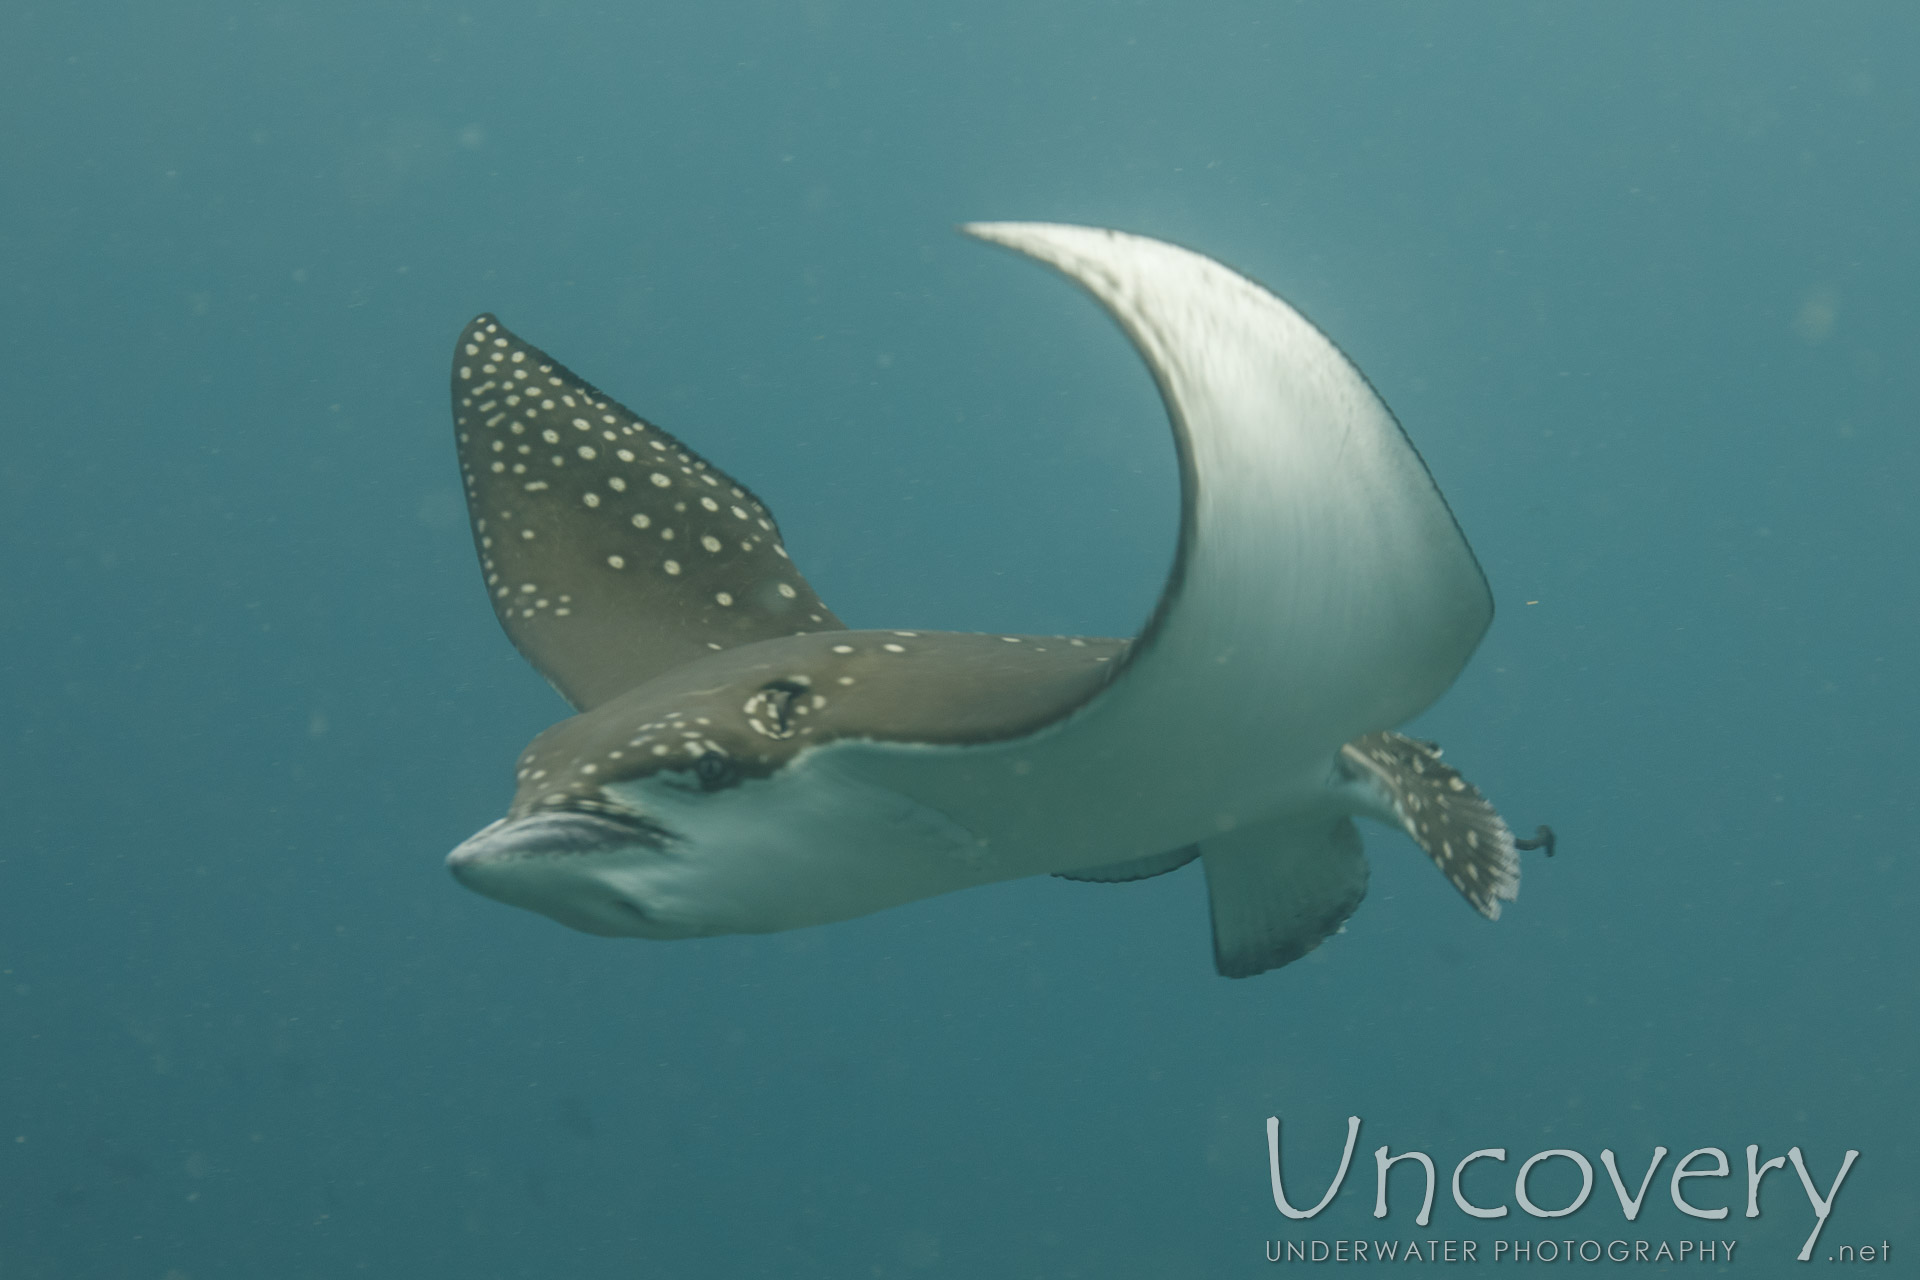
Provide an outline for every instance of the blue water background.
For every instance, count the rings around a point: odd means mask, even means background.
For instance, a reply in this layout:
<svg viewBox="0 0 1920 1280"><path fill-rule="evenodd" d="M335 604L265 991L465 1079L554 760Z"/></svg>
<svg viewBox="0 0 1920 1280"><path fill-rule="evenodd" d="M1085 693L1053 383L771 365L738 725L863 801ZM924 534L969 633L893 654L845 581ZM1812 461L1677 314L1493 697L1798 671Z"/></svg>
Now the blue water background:
<svg viewBox="0 0 1920 1280"><path fill-rule="evenodd" d="M1740 1238L1736 1275L1788 1275L1812 1217L1791 1168L1768 1181L1762 1219L1743 1218L1742 1149L1803 1147L1824 1188L1847 1147L1863 1151L1820 1243L1920 1248L1914 735L1920 464L1920 18L1910 6L1188 3L200 3L10 4L0 25L0 1277L1216 1277L1267 1274L1266 1240L1315 1238ZM1199 870L1125 887L1017 882L792 935L655 945L594 940L459 890L441 857L506 806L515 752L565 708L501 636L483 597L460 504L444 388L457 327L485 308L756 487L820 593L853 625L1129 634L1152 606L1176 530L1175 464L1151 380L1098 309L1049 274L952 233L965 218L1049 218L1137 229L1212 252L1294 300L1360 363L1420 447L1493 582L1501 614L1458 686L1417 723L1524 828L1550 820L1563 841L1497 925L1478 920L1403 837L1371 828L1372 891L1346 933L1294 967L1243 983L1213 976ZM1640 1223L1625 1225L1605 1180L1574 1219L1474 1223L1450 1203L1444 1174L1473 1148L1615 1150L1636 1177L1654 1144L1728 1149L1736 1177L1690 1184L1727 1222L1683 1218L1657 1178ZM1304 1200L1325 1185L1350 1113L1366 1121L1345 1194L1312 1224L1282 1220L1268 1192L1264 1119L1280 1115ZM1375 1145L1431 1152L1444 1178L1431 1230L1412 1225L1419 1178L1402 1166L1388 1223L1371 1218Z"/></svg>

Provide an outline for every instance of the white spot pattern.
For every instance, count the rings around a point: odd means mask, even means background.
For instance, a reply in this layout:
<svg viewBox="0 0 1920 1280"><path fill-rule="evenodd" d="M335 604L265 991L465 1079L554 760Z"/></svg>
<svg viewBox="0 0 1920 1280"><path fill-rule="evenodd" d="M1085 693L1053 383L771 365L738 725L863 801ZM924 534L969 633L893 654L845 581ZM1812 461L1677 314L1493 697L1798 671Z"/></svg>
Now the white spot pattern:
<svg viewBox="0 0 1920 1280"><path fill-rule="evenodd" d="M853 633L820 637L818 646L805 646L781 675L762 666L747 678L753 682L744 689L725 686L676 695L684 709L654 711L647 722L619 726L620 737L608 744L599 733L587 741L547 738L523 754L517 773L522 788L514 813L555 805L589 809L614 803L605 786L663 770L687 773L709 755L774 769L785 756L813 741L831 741L857 729L848 721L823 720L838 695L860 684L856 677L835 671L843 657L914 653L923 633L893 632L880 635ZM965 637L966 641L1026 642L1036 653L1049 647L1039 641L1066 641L1068 637ZM1483 878L1470 864L1449 874L1460 885ZM716 592L712 598L723 608L735 603L730 593ZM1089 653L1081 661L1104 661L1112 654ZM770 742L790 742L790 748L771 748Z"/></svg>
<svg viewBox="0 0 1920 1280"><path fill-rule="evenodd" d="M483 570L498 611L510 630L584 616L572 597L597 574L624 573L622 590L668 590L666 607L709 611L716 638L697 637L708 650L824 624L825 610L790 570L774 577L766 550L785 558L771 516L747 493L664 433L639 419L484 316L467 328L455 363L454 408L465 486ZM696 562L640 555L635 529L677 546L689 538L704 550ZM512 594L497 585L502 574L527 580L528 591ZM493 536L481 533L489 520L496 526Z"/></svg>

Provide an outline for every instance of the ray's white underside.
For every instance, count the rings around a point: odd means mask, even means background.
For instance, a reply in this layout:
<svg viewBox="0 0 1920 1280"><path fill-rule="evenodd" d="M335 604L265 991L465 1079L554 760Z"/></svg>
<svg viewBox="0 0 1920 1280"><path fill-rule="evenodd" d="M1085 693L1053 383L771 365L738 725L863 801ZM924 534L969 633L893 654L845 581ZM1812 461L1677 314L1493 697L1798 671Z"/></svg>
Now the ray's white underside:
<svg viewBox="0 0 1920 1280"><path fill-rule="evenodd" d="M1177 564L1154 618L1113 685L1066 720L1026 739L972 746L920 748L850 741L823 748L838 769L902 793L948 815L991 845L1026 844L1050 850L1059 870L1159 852L1200 838L1314 810L1351 812L1334 789L1333 759L1347 740L1410 720L1450 686L1491 619L1492 601L1479 567L1423 463L1357 368L1281 299L1207 258L1161 242L1104 230L1037 224L980 224L968 230L1052 264L1093 292L1133 339L1160 384L1180 447L1185 512Z"/></svg>

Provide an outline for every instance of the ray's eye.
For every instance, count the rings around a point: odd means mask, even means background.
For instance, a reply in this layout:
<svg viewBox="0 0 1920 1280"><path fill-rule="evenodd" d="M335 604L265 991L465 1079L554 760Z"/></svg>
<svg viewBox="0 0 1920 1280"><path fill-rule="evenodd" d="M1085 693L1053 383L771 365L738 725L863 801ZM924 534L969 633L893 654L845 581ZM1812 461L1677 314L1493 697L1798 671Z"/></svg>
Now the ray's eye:
<svg viewBox="0 0 1920 1280"><path fill-rule="evenodd" d="M797 717L806 710L802 699L807 691L805 686L793 680L776 680L761 687L747 700L742 709L750 725L756 732L775 739L791 738L798 732Z"/></svg>
<svg viewBox="0 0 1920 1280"><path fill-rule="evenodd" d="M768 709L779 731L779 736L790 736L795 730L797 700L806 692L800 684L787 681L776 681L766 686L764 691L768 696Z"/></svg>
<svg viewBox="0 0 1920 1280"><path fill-rule="evenodd" d="M731 758L719 752L709 751L699 756L694 765L694 771L702 789L708 791L723 789L738 782L740 775L738 766Z"/></svg>

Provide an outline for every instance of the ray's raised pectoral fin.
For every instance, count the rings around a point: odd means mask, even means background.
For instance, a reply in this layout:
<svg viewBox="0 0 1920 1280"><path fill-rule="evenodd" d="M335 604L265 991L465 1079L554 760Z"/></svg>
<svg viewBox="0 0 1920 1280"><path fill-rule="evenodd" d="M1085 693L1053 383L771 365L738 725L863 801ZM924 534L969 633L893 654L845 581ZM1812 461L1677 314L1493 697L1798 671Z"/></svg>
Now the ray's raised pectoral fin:
<svg viewBox="0 0 1920 1280"><path fill-rule="evenodd" d="M1368 870L1358 834L1349 818L1335 815L1301 821L1275 822L1243 829L1201 841L1200 850L1209 892L1216 968L1223 977L1248 977L1283 966L1313 950L1354 912L1366 892Z"/></svg>
<svg viewBox="0 0 1920 1280"><path fill-rule="evenodd" d="M1474 908L1489 919L1498 919L1502 902L1516 899L1521 871L1515 840L1502 818L1480 791L1442 760L1438 745L1391 732L1368 734L1342 747L1341 766L1363 797L1367 814L1401 828L1420 846Z"/></svg>
<svg viewBox="0 0 1920 1280"><path fill-rule="evenodd" d="M505 328L491 315L481 315L463 330L453 361L452 393L458 452L476 547L493 608L516 647L576 708L590 709L666 670L737 645L804 632L842 628L788 558L771 514L747 489Z"/></svg>
<svg viewBox="0 0 1920 1280"><path fill-rule="evenodd" d="M1099 866L1054 874L1059 878L1078 882L1099 883L1127 883L1166 874L1185 866L1201 854L1199 845L1188 845L1165 852Z"/></svg>

